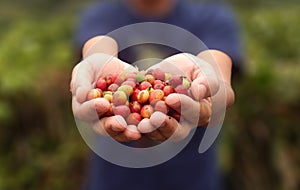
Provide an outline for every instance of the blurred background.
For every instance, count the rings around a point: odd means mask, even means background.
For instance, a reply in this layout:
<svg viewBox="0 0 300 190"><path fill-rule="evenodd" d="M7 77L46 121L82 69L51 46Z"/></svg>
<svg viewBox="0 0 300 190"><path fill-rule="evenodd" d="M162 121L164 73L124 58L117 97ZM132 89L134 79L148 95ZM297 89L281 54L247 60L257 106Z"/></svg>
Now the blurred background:
<svg viewBox="0 0 300 190"><path fill-rule="evenodd" d="M0 186L0 190L31 189L80 189L88 159L89 149L82 139L76 127L71 111L71 95L69 91L69 85L71 70L78 60L73 47L74 31L81 11L87 6L90 1L70 0L0 0L0 7ZM245 72L243 76L234 78L233 85L236 92L236 103L227 113L225 123L218 140L220 164L225 178L225 189L285 189L292 190L300 189L300 53L300 40L299 33L300 3L296 0L229 0L226 2L234 8L242 29L242 35L245 46Z"/></svg>

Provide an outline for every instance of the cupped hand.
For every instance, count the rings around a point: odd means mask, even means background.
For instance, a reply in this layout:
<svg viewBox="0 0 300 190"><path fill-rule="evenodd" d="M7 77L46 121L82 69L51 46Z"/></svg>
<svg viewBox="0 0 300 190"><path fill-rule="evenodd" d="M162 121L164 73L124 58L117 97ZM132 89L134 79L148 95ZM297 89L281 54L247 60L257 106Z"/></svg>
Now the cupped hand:
<svg viewBox="0 0 300 190"><path fill-rule="evenodd" d="M221 84L230 82L230 77L222 77L229 74L226 72L220 71L216 71L216 66L208 63L198 57L188 54L177 54L164 60L158 65L153 67L159 68L166 72L174 73L178 74L179 73L187 77L192 81L190 89L190 94L193 98L182 94L172 93L165 100L166 104L171 108L181 114L180 123L175 119L160 112L154 112L150 118L151 119L144 119L138 126L138 130L143 133L150 139L154 141L163 141L170 138L171 141L178 141L187 137L191 130L198 126L207 126L210 120L212 112L212 106L211 97L218 93ZM229 68L228 72L231 67L231 61L227 58L225 54L220 54L217 51L217 57L216 61L227 59L225 60ZM229 86L229 97L234 97L230 94L233 92L230 85L226 85ZM231 105L233 100L230 99L227 105ZM227 94L223 95L227 97Z"/></svg>
<svg viewBox="0 0 300 190"><path fill-rule="evenodd" d="M132 72L137 70L130 65L122 61L116 57L117 45L113 39L105 36L99 36L88 41L83 48L83 60L75 66L72 73L72 77L70 85L70 89L72 93L72 109L75 117L80 120L90 124L93 127L94 131L100 135L109 135L116 140L122 142L139 139L142 135L137 131L137 127L130 125L128 127L126 121L120 116L113 116L103 117L106 113L110 111L111 107L110 103L105 98L98 98L87 101L87 93L94 87L96 80L100 77L104 77L110 74L117 73L121 73L125 71Z"/></svg>

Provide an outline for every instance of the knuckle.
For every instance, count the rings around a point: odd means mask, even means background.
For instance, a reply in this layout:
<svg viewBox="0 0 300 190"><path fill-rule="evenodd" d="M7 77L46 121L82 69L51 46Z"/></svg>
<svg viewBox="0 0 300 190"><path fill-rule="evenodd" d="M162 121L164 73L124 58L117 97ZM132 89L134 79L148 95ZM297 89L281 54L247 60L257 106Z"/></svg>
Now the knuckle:
<svg viewBox="0 0 300 190"><path fill-rule="evenodd" d="M220 81L216 78L212 78L210 79L209 79L208 83L208 87L211 94L212 95L216 94L219 90L220 88Z"/></svg>
<svg viewBox="0 0 300 190"><path fill-rule="evenodd" d="M106 134L101 124L100 125L100 121L99 123L95 123L92 128L93 128L93 129L96 133L100 135L105 136Z"/></svg>

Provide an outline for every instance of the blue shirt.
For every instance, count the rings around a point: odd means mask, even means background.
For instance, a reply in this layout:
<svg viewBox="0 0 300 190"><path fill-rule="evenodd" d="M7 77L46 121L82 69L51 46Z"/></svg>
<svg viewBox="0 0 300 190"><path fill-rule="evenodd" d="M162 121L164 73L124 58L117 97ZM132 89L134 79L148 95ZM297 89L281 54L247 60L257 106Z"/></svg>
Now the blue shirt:
<svg viewBox="0 0 300 190"><path fill-rule="evenodd" d="M185 29L191 32L199 38L211 49L217 49L226 53L232 58L234 65L234 70L238 70L241 58L241 49L237 26L234 17L229 9L225 6L213 4L207 5L186 3L182 1L178 1L170 14L164 18L160 19L149 19L141 18L131 12L125 4L121 3L102 3L96 4L87 9L82 16L76 35L76 41L79 48L90 38L99 35L104 35L116 29L130 24L148 21L153 21L162 22L175 25ZM106 161L94 154L92 156L90 167L83 189L96 190L117 190L121 189L126 190L147 190L160 189L165 190L169 189L176 190L197 190L201 189L208 190L214 190L221 189L220 177L217 165L217 161L215 151L215 145L203 154L199 154L197 150L205 130L203 127L198 127L194 136L189 144L175 157L163 164L149 168L141 169L124 168L110 163ZM119 58L131 64L138 59L136 47L132 47L119 53ZM155 47L161 49L164 53L164 58L179 52L170 48L162 47Z"/></svg>

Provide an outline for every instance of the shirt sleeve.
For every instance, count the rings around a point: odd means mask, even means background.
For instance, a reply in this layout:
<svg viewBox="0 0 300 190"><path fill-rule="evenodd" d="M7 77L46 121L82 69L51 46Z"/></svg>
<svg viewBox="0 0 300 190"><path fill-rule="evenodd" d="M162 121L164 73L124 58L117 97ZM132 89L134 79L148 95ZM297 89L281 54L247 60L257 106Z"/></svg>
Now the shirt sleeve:
<svg viewBox="0 0 300 190"><path fill-rule="evenodd" d="M100 35L104 35L113 30L113 28L114 28L112 19L115 19L113 15L110 14L116 12L112 9L114 9L113 5L109 4L101 3L99 4L94 4L87 8L79 18L78 24L76 29L75 32L75 44L76 48L81 49L85 42L89 39L96 36Z"/></svg>
<svg viewBox="0 0 300 190"><path fill-rule="evenodd" d="M241 71L243 66L242 59L243 55L243 51L242 42L240 36L240 29L238 24L235 18L236 18L232 11L228 7L222 6L216 7L210 7L212 13L208 22L203 26L201 26L201 32L203 36L204 42L208 47L210 49L214 49L222 51L231 57L233 64L233 72L234 74Z"/></svg>

